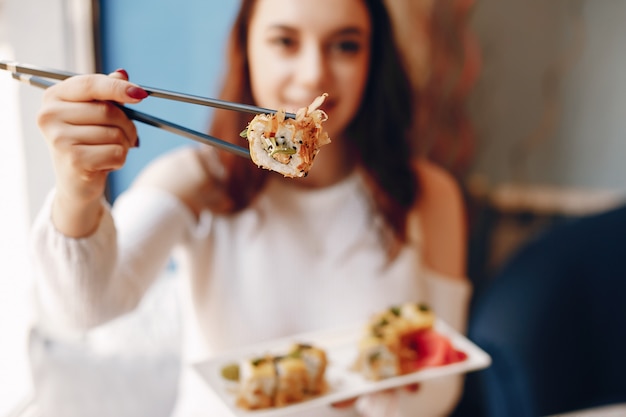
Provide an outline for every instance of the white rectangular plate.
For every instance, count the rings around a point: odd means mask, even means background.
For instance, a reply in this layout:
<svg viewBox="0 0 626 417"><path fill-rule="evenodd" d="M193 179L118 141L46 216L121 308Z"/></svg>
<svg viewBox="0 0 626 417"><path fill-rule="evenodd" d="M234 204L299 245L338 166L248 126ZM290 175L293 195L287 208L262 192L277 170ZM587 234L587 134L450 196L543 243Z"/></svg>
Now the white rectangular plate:
<svg viewBox="0 0 626 417"><path fill-rule="evenodd" d="M234 417L277 417L355 397L360 395L419 382L438 377L469 372L485 368L490 365L491 359L489 355L465 337L440 320L436 320L435 327L437 331L449 338L455 348L467 354L467 358L463 361L447 365L423 369L412 373L379 381L370 381L351 369L357 357L357 346L363 330L363 324L327 331L297 335L232 351L196 364L195 368L210 387L224 403ZM236 407L234 391L236 383L224 379L221 374L222 369L229 364L237 363L241 360L261 356L265 354L284 354L293 343L307 343L325 349L328 357L326 376L329 388L325 394L300 403L278 408L250 411Z"/></svg>

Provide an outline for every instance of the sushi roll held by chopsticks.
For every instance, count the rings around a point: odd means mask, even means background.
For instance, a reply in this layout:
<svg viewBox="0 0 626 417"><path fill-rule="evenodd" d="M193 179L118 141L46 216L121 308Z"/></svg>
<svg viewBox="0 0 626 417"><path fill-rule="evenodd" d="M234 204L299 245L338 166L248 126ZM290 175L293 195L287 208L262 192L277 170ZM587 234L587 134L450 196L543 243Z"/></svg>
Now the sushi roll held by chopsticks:
<svg viewBox="0 0 626 417"><path fill-rule="evenodd" d="M301 108L297 111L295 119L286 118L284 109L280 110L275 114L260 114L254 117L242 135L248 140L251 158L257 166L281 173L286 177L306 177L321 146L331 143L327 133L323 131L322 124L328 117L324 111L319 108L323 103L328 95L326 93L316 98L308 107Z"/></svg>

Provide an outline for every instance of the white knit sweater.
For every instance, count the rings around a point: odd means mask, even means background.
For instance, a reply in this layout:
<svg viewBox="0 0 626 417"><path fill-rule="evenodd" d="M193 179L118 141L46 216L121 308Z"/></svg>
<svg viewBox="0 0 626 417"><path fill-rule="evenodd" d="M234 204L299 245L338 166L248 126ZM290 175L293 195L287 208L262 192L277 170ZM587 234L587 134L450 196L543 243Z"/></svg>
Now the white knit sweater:
<svg viewBox="0 0 626 417"><path fill-rule="evenodd" d="M158 189L134 188L119 197L112 211L106 206L99 228L93 235L82 239L67 238L56 230L50 220L51 195L34 225L33 238L41 316L45 326L61 331L86 329L134 308L173 254L183 280L182 297L184 332L184 361L190 364L226 350L270 339L364 321L373 313L396 303L407 301L424 301L430 304L438 316L459 330L464 328L470 289L468 282L444 278L425 270L421 264L419 240L406 246L393 263L387 264L375 224L379 220L372 213L372 206L360 175L355 173L334 186L315 190L303 190L284 181L270 181L255 203L242 212L227 217L204 213L198 222L177 198ZM448 378L422 384L417 394L379 395L361 399L359 405L377 416L376 407L388 407L392 402L397 416L434 416L447 414L458 399L461 378ZM179 416L214 415L214 404L198 376L186 370L181 382ZM356 410L337 411L326 408L313 412L315 416L358 415Z"/></svg>

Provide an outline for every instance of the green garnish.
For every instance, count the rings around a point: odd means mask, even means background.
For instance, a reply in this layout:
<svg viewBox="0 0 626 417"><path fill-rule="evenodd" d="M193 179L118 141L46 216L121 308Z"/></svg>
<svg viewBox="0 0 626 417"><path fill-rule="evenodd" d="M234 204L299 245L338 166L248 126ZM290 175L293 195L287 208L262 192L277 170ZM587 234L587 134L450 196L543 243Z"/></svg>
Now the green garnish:
<svg viewBox="0 0 626 417"><path fill-rule="evenodd" d="M423 303L420 303L418 306L419 310L426 312L430 310L430 307L427 305Z"/></svg>
<svg viewBox="0 0 626 417"><path fill-rule="evenodd" d="M380 352L376 352L369 355L368 359L370 363L373 363L380 359L381 354Z"/></svg>
<svg viewBox="0 0 626 417"><path fill-rule="evenodd" d="M293 351L287 355L287 356L291 358L295 358L298 359L302 357L301 352L300 350L295 350Z"/></svg>
<svg viewBox="0 0 626 417"><path fill-rule="evenodd" d="M399 317L401 313L400 307L395 306L390 308L390 311L394 316Z"/></svg>
<svg viewBox="0 0 626 417"><path fill-rule="evenodd" d="M262 357L264 358L258 358L251 361L251 364L256 367L257 366L265 362L266 360L266 358Z"/></svg>
<svg viewBox="0 0 626 417"><path fill-rule="evenodd" d="M273 151L270 154L270 156L274 156L276 154L281 154L292 155L296 153L296 152L297 151L292 148L286 147L282 146L284 147L275 147Z"/></svg>
<svg viewBox="0 0 626 417"><path fill-rule="evenodd" d="M247 133L248 129L247 128L245 129L239 134L241 136L239 137L246 138L247 138Z"/></svg>
<svg viewBox="0 0 626 417"><path fill-rule="evenodd" d="M225 366L221 369L221 373L222 377L228 380L233 381L239 381L239 368L238 364L230 364Z"/></svg>

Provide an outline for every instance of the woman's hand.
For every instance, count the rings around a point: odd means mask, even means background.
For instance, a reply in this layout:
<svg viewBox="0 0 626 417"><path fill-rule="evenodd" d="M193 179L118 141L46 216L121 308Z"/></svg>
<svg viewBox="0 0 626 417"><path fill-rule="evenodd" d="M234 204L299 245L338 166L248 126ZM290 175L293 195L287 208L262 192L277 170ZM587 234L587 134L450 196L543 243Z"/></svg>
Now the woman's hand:
<svg viewBox="0 0 626 417"><path fill-rule="evenodd" d="M136 127L116 104L137 103L148 95L144 90L128 82L125 71L119 70L109 76L101 75L83 75L70 78L47 89L44 95L43 104L38 116L38 123L50 149L56 176L56 195L53 207L53 221L58 230L69 236L82 237L92 233L99 223L100 199L104 192L108 172L121 168L125 162L128 150L137 145Z"/></svg>

